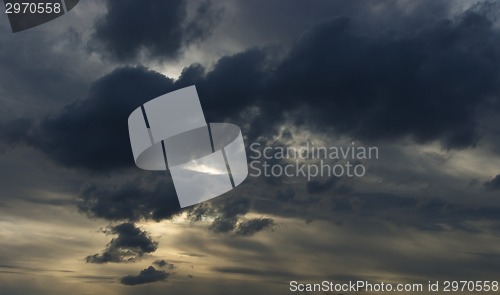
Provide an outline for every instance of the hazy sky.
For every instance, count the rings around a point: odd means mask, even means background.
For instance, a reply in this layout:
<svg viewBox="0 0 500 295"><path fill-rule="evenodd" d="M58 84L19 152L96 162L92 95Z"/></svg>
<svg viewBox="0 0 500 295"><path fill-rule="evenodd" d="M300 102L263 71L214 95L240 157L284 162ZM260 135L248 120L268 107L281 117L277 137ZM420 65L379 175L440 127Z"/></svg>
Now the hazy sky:
<svg viewBox="0 0 500 295"><path fill-rule="evenodd" d="M5 13L0 15L0 295L119 294L288 294L290 280L313 282L359 280L394 282L423 282L448 279L496 280L500 263L500 42L499 4L492 1L299 1L295 0L247 1L82 0L72 11L50 22L26 31L12 33ZM142 171L134 165L127 129L128 114L156 96L195 84L208 122L231 122L241 127L249 156L252 142L264 147L303 146L308 143L320 146L377 146L379 158L359 161L367 170L363 177L250 177L234 190L201 205L180 209L169 172ZM270 164L287 164L283 159L271 159Z"/></svg>

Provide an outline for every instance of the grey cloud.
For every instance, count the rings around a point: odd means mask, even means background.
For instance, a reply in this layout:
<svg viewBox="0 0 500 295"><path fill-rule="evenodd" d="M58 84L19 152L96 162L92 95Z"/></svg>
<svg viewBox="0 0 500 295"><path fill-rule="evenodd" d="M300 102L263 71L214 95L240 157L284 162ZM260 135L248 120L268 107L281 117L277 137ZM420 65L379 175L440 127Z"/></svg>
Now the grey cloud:
<svg viewBox="0 0 500 295"><path fill-rule="evenodd" d="M72 29L61 32L53 30L38 30L14 34L8 30L8 25L0 29L0 66L2 86L0 92L2 107L0 111L2 121L11 120L18 117L40 118L72 101L77 99L80 94L86 91L97 73L100 75L105 67L86 58L78 44L79 33ZM64 17L57 21L63 21Z"/></svg>
<svg viewBox="0 0 500 295"><path fill-rule="evenodd" d="M215 233L224 234L228 234L234 236L251 236L260 231L270 228L275 224L272 218L262 218L246 219L245 216L250 210L252 205L248 198L243 198L240 196L234 195L232 196L219 197L210 202L210 204L204 203L191 208L188 212L188 218L193 222L199 221L206 217L214 217L214 219L208 228Z"/></svg>
<svg viewBox="0 0 500 295"><path fill-rule="evenodd" d="M157 260L153 262L153 264L161 268L175 269L175 265L167 262L168 261L166 261L162 259L163 260Z"/></svg>
<svg viewBox="0 0 500 295"><path fill-rule="evenodd" d="M108 228L105 233L118 235L117 237L112 239L108 244L105 250L100 254L95 254L86 257L86 262L91 263L97 263L99 264L111 262L113 263L132 262L140 258L146 254L156 251L158 243L152 240L148 233L135 226L133 223L124 223Z"/></svg>
<svg viewBox="0 0 500 295"><path fill-rule="evenodd" d="M113 184L107 181L93 182L88 183L82 190L79 196L78 206L80 211L85 213L92 217L97 217L109 220L129 220L136 221L141 219L158 221L164 219L168 219L180 213L181 210L172 180L166 173L156 173L148 171L141 171L143 175L130 179L126 179L123 183Z"/></svg>
<svg viewBox="0 0 500 295"><path fill-rule="evenodd" d="M210 230L211 230L216 233L227 233L233 231L236 226L238 219L234 217L228 218L220 217L216 217L215 219L210 226Z"/></svg>
<svg viewBox="0 0 500 295"><path fill-rule="evenodd" d="M90 48L119 61L126 61L135 59L144 49L147 56L154 58L169 59L178 57L182 48L188 44L202 40L208 36L217 22L220 11L214 7L210 1L200 2L192 18L188 20L186 8L187 1L182 0L166 1L156 0L144 2L129 0L122 1L106 0L107 13L101 19L97 20L93 37L90 44Z"/></svg>
<svg viewBox="0 0 500 295"><path fill-rule="evenodd" d="M409 136L420 143L438 140L447 148L460 148L474 146L478 139L476 116L477 107L488 103L498 90L497 83L499 77L496 64L500 63L498 33L492 25L492 21L474 8L451 20L437 19L416 31L403 34L378 34L368 36L359 31L354 20L348 17L331 18L318 23L305 33L280 62L269 62L267 50L252 50L220 59L212 71L203 76L196 77L189 68L179 80L179 84L196 84L202 96L208 97L204 105L212 116L228 116L230 110L234 113L252 106L259 106L259 115L252 121L247 134L250 140L273 131L273 126L283 120L283 112L301 110L295 119L297 124L304 122L319 129L332 129L357 138L371 140L394 140Z"/></svg>
<svg viewBox="0 0 500 295"><path fill-rule="evenodd" d="M53 159L66 166L82 168L94 171L104 171L111 169L121 168L134 165L128 135L127 118L131 112L145 102L172 89L173 82L162 75L143 68L119 68L94 83L87 98L70 104L57 114L43 120L32 136L28 143L41 149Z"/></svg>
<svg viewBox="0 0 500 295"><path fill-rule="evenodd" d="M228 199L223 202L222 203L221 201L222 205L219 209L220 214L221 213L223 217L228 218L235 217L246 214L250 209L251 205L250 200L246 198L240 198L242 197L238 198L234 198Z"/></svg>
<svg viewBox="0 0 500 295"><path fill-rule="evenodd" d="M156 270L153 266L149 266L148 268L143 270L137 275L128 275L121 278L120 283L124 285L131 286L152 283L162 281L164 281L171 275L162 270Z"/></svg>
<svg viewBox="0 0 500 295"><path fill-rule="evenodd" d="M210 230L216 233L228 233L233 231L236 227L236 225L240 217L245 214L250 210L251 205L250 201L246 198L228 198L222 201L215 200L215 204L212 208L208 207L205 207L205 214L215 216L214 220L210 226ZM193 210L200 210L204 207L200 207Z"/></svg>
<svg viewBox="0 0 500 295"><path fill-rule="evenodd" d="M333 18L320 22L307 31L284 58L277 61L272 59L268 49L253 49L231 56L222 57L208 73L199 65L188 66L176 82L144 68L120 68L95 82L87 98L67 106L61 113L44 120L26 141L42 150L57 161L68 166L100 171L133 166L128 141L126 119L131 111L146 101L167 92L189 85L196 84L207 121L231 121L242 126L249 141L271 134L284 119L284 114L301 110L294 118L293 124L304 124L319 130L332 130L364 140L395 140L410 137L419 143L439 140L445 148L461 148L473 146L478 142L476 108L489 104L497 91L499 75L496 64L500 62L498 34L489 19L475 10L470 10L453 20L438 20L411 34L367 36L358 31L352 20L347 17ZM255 118L245 118L240 115L251 107L258 107ZM25 139L26 135L11 134L9 138Z"/></svg>
<svg viewBox="0 0 500 295"><path fill-rule="evenodd" d="M254 218L256 219L245 220L241 222L240 223L234 233L238 236L250 236L255 234L256 233L265 229L269 229L270 228L275 224L273 219L269 218Z"/></svg>

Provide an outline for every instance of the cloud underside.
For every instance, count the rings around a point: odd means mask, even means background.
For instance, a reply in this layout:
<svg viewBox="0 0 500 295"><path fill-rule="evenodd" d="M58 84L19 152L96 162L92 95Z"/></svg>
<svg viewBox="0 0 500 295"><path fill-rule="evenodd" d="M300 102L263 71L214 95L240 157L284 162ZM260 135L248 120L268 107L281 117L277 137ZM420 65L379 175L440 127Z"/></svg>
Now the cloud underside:
<svg viewBox="0 0 500 295"><path fill-rule="evenodd" d="M169 274L162 270L156 270L152 265L146 269L142 270L138 275L129 275L125 276L120 279L120 283L124 285L131 286L152 283L161 281L165 281L169 276Z"/></svg>

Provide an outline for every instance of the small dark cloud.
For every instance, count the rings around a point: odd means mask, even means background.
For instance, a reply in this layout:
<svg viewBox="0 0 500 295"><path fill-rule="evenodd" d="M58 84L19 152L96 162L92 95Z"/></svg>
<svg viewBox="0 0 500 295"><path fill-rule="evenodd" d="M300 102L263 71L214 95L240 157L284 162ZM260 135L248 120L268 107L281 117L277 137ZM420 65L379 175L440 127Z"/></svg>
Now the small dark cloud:
<svg viewBox="0 0 500 295"><path fill-rule="evenodd" d="M497 175L492 179L484 183L484 187L485 186L487 190L493 191L497 191L500 190L500 174L498 175Z"/></svg>
<svg viewBox="0 0 500 295"><path fill-rule="evenodd" d="M240 236L251 236L260 231L271 228L274 224L275 224L273 219L269 218L256 218L254 219L246 220L239 223L237 228L234 232L235 235Z"/></svg>
<svg viewBox="0 0 500 295"><path fill-rule="evenodd" d="M217 233L226 233L231 232L235 229L236 225L238 219L235 217L226 218L222 217L217 217L212 223L209 228L214 232Z"/></svg>
<svg viewBox="0 0 500 295"><path fill-rule="evenodd" d="M167 262L168 261L162 260L157 260L152 263L160 268L164 268L173 269L175 268L175 265Z"/></svg>
<svg viewBox="0 0 500 295"><path fill-rule="evenodd" d="M164 260L157 260L152 263L156 265L159 267L163 267L167 265L168 263Z"/></svg>
<svg viewBox="0 0 500 295"><path fill-rule="evenodd" d="M205 204L201 204L191 209L188 213L189 218L194 222L201 220L204 217L214 217L214 219L210 225L209 228L212 232L220 234L228 234L234 236L250 236L258 232L270 228L275 224L272 218L265 218L245 219L244 216L251 210L251 203L248 198L235 197L214 200L211 205Z"/></svg>
<svg viewBox="0 0 500 295"><path fill-rule="evenodd" d="M219 18L220 12L209 0L199 3L192 18L188 19L186 8L187 1L181 0L164 1L160 0L141 2L130 0L118 1L108 0L105 2L107 9L107 13L97 20L90 45L91 49L96 50L119 61L125 61L132 60L140 55L142 50L149 57L164 59L176 58L181 53L181 49L186 45L203 40L211 33Z"/></svg>
<svg viewBox="0 0 500 295"><path fill-rule="evenodd" d="M115 263L132 262L148 253L156 251L158 243L152 240L148 233L135 226L133 223L124 223L110 227L104 231L105 233L118 235L117 237L112 239L107 245L106 249L100 254L91 255L86 257L86 263L97 263L99 264L111 262Z"/></svg>
<svg viewBox="0 0 500 295"><path fill-rule="evenodd" d="M236 227L239 218L249 212L251 206L251 202L247 198L235 197L226 198L219 200L214 200L211 205L205 204L201 204L191 209L188 215L192 221L197 221L202 219L202 217L207 216L215 217L209 228L212 231L216 233L228 233L233 231Z"/></svg>
<svg viewBox="0 0 500 295"><path fill-rule="evenodd" d="M251 204L249 200L245 198L230 198L220 202L216 201L214 209L214 214L216 217L210 226L210 230L216 233L228 233L233 231L236 227L239 217L245 214L250 210Z"/></svg>
<svg viewBox="0 0 500 295"><path fill-rule="evenodd" d="M120 283L124 285L131 286L152 283L166 280L170 274L162 270L156 270L153 266L149 266L148 268L143 270L137 275L128 275L121 278Z"/></svg>

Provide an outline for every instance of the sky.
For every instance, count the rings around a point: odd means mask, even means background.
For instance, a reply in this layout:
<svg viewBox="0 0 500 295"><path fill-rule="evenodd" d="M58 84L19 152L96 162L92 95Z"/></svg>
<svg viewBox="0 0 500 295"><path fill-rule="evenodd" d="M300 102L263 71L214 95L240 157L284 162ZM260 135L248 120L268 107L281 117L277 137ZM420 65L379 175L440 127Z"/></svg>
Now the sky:
<svg viewBox="0 0 500 295"><path fill-rule="evenodd" d="M499 4L494 1L387 0L331 1L274 0L270 1L186 0L82 0L75 8L57 19L28 30L12 33L7 16L0 13L0 295L111 294L290 294L289 282L354 281L417 283L440 280L496 280L500 263L500 39ZM282 159L273 152L271 158L257 158L252 145L274 151L290 147L377 148L377 157L351 159L352 164L365 168L362 176L251 175L235 189L204 203L181 209L169 171L143 171L134 164L126 120L132 111L153 98L195 84L207 122L226 122L240 126L249 162L256 166L319 165L321 159L307 158ZM328 165L345 165L346 159L327 159Z"/></svg>

